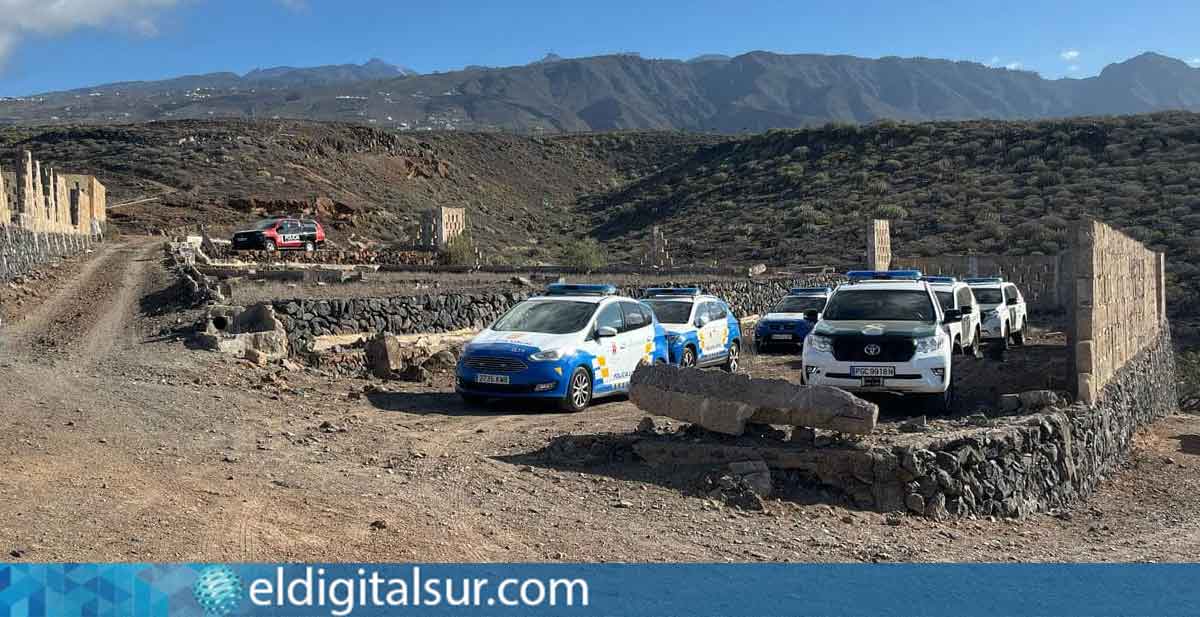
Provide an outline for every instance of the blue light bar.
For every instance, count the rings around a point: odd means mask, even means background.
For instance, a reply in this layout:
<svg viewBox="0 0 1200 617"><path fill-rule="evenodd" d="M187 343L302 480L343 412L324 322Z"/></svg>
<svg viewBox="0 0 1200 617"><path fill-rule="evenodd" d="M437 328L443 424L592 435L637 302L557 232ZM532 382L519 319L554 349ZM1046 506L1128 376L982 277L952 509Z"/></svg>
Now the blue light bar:
<svg viewBox="0 0 1200 617"><path fill-rule="evenodd" d="M615 295L617 292L617 288L610 284L551 284L547 286L546 295L557 295L561 296L572 295L578 296L591 295L603 296L608 295Z"/></svg>
<svg viewBox="0 0 1200 617"><path fill-rule="evenodd" d="M833 291L830 287L812 287L810 288L798 287L789 289L789 295L806 295L829 294Z"/></svg>
<svg viewBox="0 0 1200 617"><path fill-rule="evenodd" d="M957 282L957 278L952 276L926 276L922 279L930 283L953 283Z"/></svg>
<svg viewBox="0 0 1200 617"><path fill-rule="evenodd" d="M966 278L965 282L969 284L979 284L1000 283L1004 281L1003 277L974 277L970 278Z"/></svg>
<svg viewBox="0 0 1200 617"><path fill-rule="evenodd" d="M654 288L648 288L644 290L644 296L649 297L676 296L697 296L701 294L701 289L696 287L676 288L656 287Z"/></svg>
<svg viewBox="0 0 1200 617"><path fill-rule="evenodd" d="M847 278L852 281L871 280L920 280L923 274L918 270L889 270L887 271L850 271L846 273Z"/></svg>

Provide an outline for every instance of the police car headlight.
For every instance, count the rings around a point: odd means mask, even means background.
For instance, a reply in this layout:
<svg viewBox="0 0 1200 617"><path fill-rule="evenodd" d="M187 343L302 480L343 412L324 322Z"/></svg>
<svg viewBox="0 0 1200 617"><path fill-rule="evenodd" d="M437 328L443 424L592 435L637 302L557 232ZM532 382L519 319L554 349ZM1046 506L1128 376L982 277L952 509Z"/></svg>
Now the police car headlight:
<svg viewBox="0 0 1200 617"><path fill-rule="evenodd" d="M806 342L811 350L818 352L832 352L833 342L831 337L813 334L806 338Z"/></svg>
<svg viewBox="0 0 1200 617"><path fill-rule="evenodd" d="M562 348L554 349L540 351L530 355L529 359L533 361L556 361L562 359L574 351L574 348L566 347Z"/></svg>
<svg viewBox="0 0 1200 617"><path fill-rule="evenodd" d="M944 338L939 336L932 336L930 337L921 338L916 340L916 347L917 353L926 354L934 353L940 350L944 343Z"/></svg>

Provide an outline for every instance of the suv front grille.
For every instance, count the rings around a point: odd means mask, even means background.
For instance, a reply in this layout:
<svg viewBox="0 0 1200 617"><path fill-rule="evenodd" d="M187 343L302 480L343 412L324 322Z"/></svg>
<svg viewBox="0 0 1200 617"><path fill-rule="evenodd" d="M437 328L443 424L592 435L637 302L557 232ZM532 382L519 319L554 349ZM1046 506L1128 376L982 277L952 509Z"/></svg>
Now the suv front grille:
<svg viewBox="0 0 1200 617"><path fill-rule="evenodd" d="M514 373L524 371L528 366L519 359L507 357L475 356L470 356L464 362L465 365L477 370L507 373Z"/></svg>
<svg viewBox="0 0 1200 617"><path fill-rule="evenodd" d="M915 354L915 343L912 338L904 337L872 336L835 336L833 343L833 351L835 359L839 361L870 362L908 362ZM879 345L879 354L871 355L866 352L867 345Z"/></svg>

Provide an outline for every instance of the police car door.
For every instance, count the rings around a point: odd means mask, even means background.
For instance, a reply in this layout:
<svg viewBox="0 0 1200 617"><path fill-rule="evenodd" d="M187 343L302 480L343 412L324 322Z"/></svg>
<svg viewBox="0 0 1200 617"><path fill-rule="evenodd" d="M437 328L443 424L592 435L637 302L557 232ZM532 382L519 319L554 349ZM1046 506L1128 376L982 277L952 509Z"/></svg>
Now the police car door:
<svg viewBox="0 0 1200 617"><path fill-rule="evenodd" d="M707 322L700 330L701 359L710 360L723 356L726 352L726 344L728 336L728 330L727 311L718 302L707 301L696 310L703 311L707 318Z"/></svg>
<svg viewBox="0 0 1200 617"><path fill-rule="evenodd" d="M284 221L280 226L280 237L283 246L289 247L297 247L302 245L300 222L289 219Z"/></svg>
<svg viewBox="0 0 1200 617"><path fill-rule="evenodd" d="M620 343L625 327L623 313L618 302L610 302L600 309L596 318L596 330L606 327L614 329L618 334L613 337L592 337L585 345L586 350L594 356L592 364L593 378L593 392L598 393L612 392L614 384L621 381Z"/></svg>
<svg viewBox="0 0 1200 617"><path fill-rule="evenodd" d="M651 314L645 307L638 303L622 301L621 305L623 310L626 328L626 347L622 349L623 364L627 365L630 375L643 360L649 364L652 360L655 331Z"/></svg>

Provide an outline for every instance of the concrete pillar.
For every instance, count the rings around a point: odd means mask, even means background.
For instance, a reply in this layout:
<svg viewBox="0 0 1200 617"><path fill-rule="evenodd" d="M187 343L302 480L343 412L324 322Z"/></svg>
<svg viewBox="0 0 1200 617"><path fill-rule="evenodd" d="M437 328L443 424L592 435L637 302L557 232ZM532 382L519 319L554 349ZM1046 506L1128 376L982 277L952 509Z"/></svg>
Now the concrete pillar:
<svg viewBox="0 0 1200 617"><path fill-rule="evenodd" d="M889 270L892 259L890 239L890 221L877 219L869 225L867 243L867 268L871 270Z"/></svg>
<svg viewBox="0 0 1200 617"><path fill-rule="evenodd" d="M3 167L0 165L0 226L8 226L11 221L11 207L8 201L8 197L3 174Z"/></svg>

